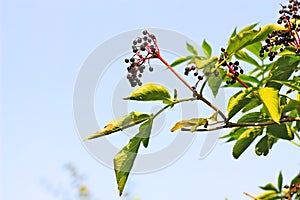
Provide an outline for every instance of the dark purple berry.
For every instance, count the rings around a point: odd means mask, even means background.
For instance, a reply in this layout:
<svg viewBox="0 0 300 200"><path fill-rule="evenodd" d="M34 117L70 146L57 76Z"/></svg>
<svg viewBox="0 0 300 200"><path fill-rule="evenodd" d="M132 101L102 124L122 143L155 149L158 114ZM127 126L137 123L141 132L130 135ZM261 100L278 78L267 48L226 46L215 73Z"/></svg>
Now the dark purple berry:
<svg viewBox="0 0 300 200"><path fill-rule="evenodd" d="M129 63L129 59L126 58L125 61L125 63Z"/></svg>

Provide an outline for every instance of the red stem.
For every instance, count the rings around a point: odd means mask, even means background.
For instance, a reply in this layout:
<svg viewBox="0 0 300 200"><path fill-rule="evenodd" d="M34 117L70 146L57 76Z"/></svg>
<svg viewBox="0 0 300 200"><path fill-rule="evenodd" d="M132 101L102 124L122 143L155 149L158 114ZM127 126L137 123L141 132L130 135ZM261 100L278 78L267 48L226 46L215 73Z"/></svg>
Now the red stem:
<svg viewBox="0 0 300 200"><path fill-rule="evenodd" d="M243 86L246 88L248 88L248 87L244 82L239 79L239 77L235 77L238 82ZM229 64L227 64L227 66L231 74L232 72L233 76L235 72L233 71Z"/></svg>

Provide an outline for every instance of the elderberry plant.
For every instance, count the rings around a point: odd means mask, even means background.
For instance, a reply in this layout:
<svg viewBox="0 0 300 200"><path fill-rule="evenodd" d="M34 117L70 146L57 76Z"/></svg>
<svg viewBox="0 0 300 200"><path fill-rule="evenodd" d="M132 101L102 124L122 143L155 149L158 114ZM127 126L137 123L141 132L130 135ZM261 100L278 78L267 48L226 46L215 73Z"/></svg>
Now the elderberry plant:
<svg viewBox="0 0 300 200"><path fill-rule="evenodd" d="M253 24L245 27L238 32L236 28L229 38L226 49L222 47L219 56L213 56L211 46L204 40L202 44L204 55L200 55L195 47L187 42L186 47L190 54L179 58L170 64L163 57L159 48L158 37L146 30L132 42L132 56L125 59L129 84L133 87L138 87L123 100L142 101L161 101L165 106L156 113L132 112L120 118L111 121L99 131L86 137L86 140L97 138L134 126L139 125L139 131L119 153L114 157L114 166L120 195L122 195L125 185L141 144L147 149L149 143L152 126L157 116L168 109L172 109L175 105L189 101L196 101L210 107L212 111L211 116L196 116L191 119L187 119L176 122L170 129L171 133L178 130L193 132L211 131L219 129L232 129L229 133L221 137L229 142L235 141L232 152L233 157L237 159L255 141L255 152L258 156L262 155L267 156L271 148L280 140L285 140L299 147L300 115L300 81L299 70L300 58L299 17L298 12L300 5L296 0L289 0L287 5L281 5L280 16L277 24L269 24L256 28L259 24ZM160 60L175 76L179 80L191 91L191 95L183 99L178 99L176 87L172 96L165 86L151 83L143 84L141 80L147 67L150 72L155 69L150 65L152 59ZM203 90L209 88L216 98L220 87L229 88L235 88L237 92L229 99L226 114L203 95ZM191 84L184 78L190 75L194 76L196 80ZM184 72L178 72L174 69L179 65L185 65ZM289 193L289 199L293 195Z"/></svg>

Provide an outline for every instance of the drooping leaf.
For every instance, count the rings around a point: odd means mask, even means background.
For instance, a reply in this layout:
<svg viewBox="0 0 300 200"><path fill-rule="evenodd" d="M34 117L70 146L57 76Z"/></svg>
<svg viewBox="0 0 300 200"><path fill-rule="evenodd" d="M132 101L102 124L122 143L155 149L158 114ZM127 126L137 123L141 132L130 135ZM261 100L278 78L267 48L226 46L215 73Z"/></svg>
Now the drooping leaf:
<svg viewBox="0 0 300 200"><path fill-rule="evenodd" d="M229 55L229 56L242 49L247 46L263 40L266 39L268 34L275 30L281 30L284 28L275 24L269 24L262 27L257 30L249 30L245 29L236 34L234 37L230 38L228 45L227 50L226 50Z"/></svg>
<svg viewBox="0 0 300 200"><path fill-rule="evenodd" d="M274 191L278 191L277 190L276 186L272 183L269 183L263 186L260 186L261 189L269 191L267 190L271 191L270 190Z"/></svg>
<svg viewBox="0 0 300 200"><path fill-rule="evenodd" d="M287 55L280 57L278 60L271 65L272 69L270 72L270 75L266 84L266 87L271 87L275 88L279 90L282 86L282 84L275 82L272 80L280 81L284 81L288 80L298 65L300 61L300 57L298 56L290 55Z"/></svg>
<svg viewBox="0 0 300 200"><path fill-rule="evenodd" d="M247 149L257 136L261 134L262 133L262 129L260 128L256 128L250 128L245 131L240 136L237 141L234 145L233 150L233 157L237 159L238 159L243 152Z"/></svg>
<svg viewBox="0 0 300 200"><path fill-rule="evenodd" d="M84 140L88 140L96 138L113 133L127 128L140 123L148 119L149 119L150 116L149 115L145 113L136 112L132 112L120 118L115 120L111 120L104 128L99 131L84 138Z"/></svg>
<svg viewBox="0 0 300 200"><path fill-rule="evenodd" d="M259 142L257 143L255 147L255 151L258 156L262 155L266 156L269 152L269 150L268 135L265 135L265 136L261 138ZM260 187L263 189L265 188Z"/></svg>
<svg viewBox="0 0 300 200"><path fill-rule="evenodd" d="M139 87L130 94L131 95L122 99L127 100L146 101L156 101L160 100L167 104L172 104L173 102L171 98L171 96L168 90L163 86L158 85L151 83L149 83Z"/></svg>
<svg viewBox="0 0 300 200"><path fill-rule="evenodd" d="M260 88L258 91L260 97L265 107L266 107L272 118L275 122L280 123L281 113L281 111L279 101L279 91L274 88L271 88L267 87L265 88Z"/></svg>
<svg viewBox="0 0 300 200"><path fill-rule="evenodd" d="M213 56L202 65L201 68L204 68L203 71L204 74L206 74L206 76L209 88L210 88L215 98L217 95L222 82L222 78L218 70L215 66L215 65L217 61L217 57L215 56Z"/></svg>
<svg viewBox="0 0 300 200"><path fill-rule="evenodd" d="M280 170L277 181L277 186L279 190L280 193L282 190L283 180L283 176L281 171Z"/></svg>
<svg viewBox="0 0 300 200"><path fill-rule="evenodd" d="M256 67L261 68L261 67L255 59L250 56L247 52L241 50L239 51L234 54L237 59L240 60L241 60L255 66Z"/></svg>
<svg viewBox="0 0 300 200"><path fill-rule="evenodd" d="M174 67L178 65L188 61L194 57L192 56L188 56L184 57L180 57L178 58L169 65L172 67Z"/></svg>
<svg viewBox="0 0 300 200"><path fill-rule="evenodd" d="M211 44L208 44L206 40L203 40L202 44L202 48L206 57L206 58L210 58L212 53L212 49L210 45Z"/></svg>
<svg viewBox="0 0 300 200"><path fill-rule="evenodd" d="M182 128L190 128L190 131L193 132L197 129L196 128L202 125L208 124L207 123L207 119L205 118L193 118L189 120L183 120L178 122L174 125L170 131L173 132Z"/></svg>
<svg viewBox="0 0 300 200"><path fill-rule="evenodd" d="M152 126L152 119L149 119L149 120L142 124L139 129L139 133L131 139L127 145L114 157L114 166L117 183L120 196L122 195L123 191L129 175L132 168L137 155L137 153L141 143L143 143L146 148L147 148Z"/></svg>
<svg viewBox="0 0 300 200"><path fill-rule="evenodd" d="M275 136L273 137L289 140L293 140L294 138L294 134L291 128L288 124L289 123L285 123L281 124L276 124L267 126L267 133L270 135Z"/></svg>
<svg viewBox="0 0 300 200"><path fill-rule="evenodd" d="M187 42L186 43L186 49L191 53L194 55L198 55L198 52L196 48L192 45Z"/></svg>
<svg viewBox="0 0 300 200"><path fill-rule="evenodd" d="M247 98L247 94L248 96L251 91L252 93L253 88L249 88L244 90L243 90L237 93L233 96L230 99L228 103L227 109L228 113L228 119L226 120L229 120L237 113L242 109L250 102L251 98Z"/></svg>

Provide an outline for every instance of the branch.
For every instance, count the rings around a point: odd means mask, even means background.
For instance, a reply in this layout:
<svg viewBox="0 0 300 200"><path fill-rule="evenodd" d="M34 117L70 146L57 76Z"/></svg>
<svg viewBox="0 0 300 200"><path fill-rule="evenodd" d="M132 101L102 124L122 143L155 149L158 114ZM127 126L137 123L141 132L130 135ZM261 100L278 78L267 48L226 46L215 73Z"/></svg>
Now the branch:
<svg viewBox="0 0 300 200"><path fill-rule="evenodd" d="M270 121L266 122L251 122L239 123L227 122L227 124L223 127L226 128L238 127L255 126L266 126L275 124L279 124L277 122L273 121ZM300 121L300 117L287 117L287 118L280 120L280 124L281 123L287 122Z"/></svg>
<svg viewBox="0 0 300 200"><path fill-rule="evenodd" d="M197 98L198 99L202 101L217 112L218 112L223 119L224 120L226 121L226 117L224 113L217 108L217 107L202 96L203 87L202 89L201 87L201 92L200 94L196 93L198 92L192 88L177 72L169 65L167 61L162 58L160 54L157 54L157 58L167 66L167 67L187 88L193 92L193 93Z"/></svg>

